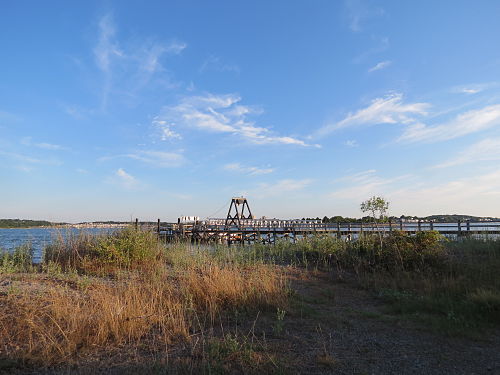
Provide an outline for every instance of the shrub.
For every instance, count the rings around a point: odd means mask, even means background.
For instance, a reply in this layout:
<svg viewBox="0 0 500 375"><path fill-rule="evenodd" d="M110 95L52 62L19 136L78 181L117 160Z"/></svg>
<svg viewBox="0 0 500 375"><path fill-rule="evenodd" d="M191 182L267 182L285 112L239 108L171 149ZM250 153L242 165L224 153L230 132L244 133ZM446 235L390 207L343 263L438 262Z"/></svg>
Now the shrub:
<svg viewBox="0 0 500 375"><path fill-rule="evenodd" d="M27 272L31 270L33 266L33 252L29 243L28 243L15 248L13 252L10 252L4 249L0 249L0 272Z"/></svg>
<svg viewBox="0 0 500 375"><path fill-rule="evenodd" d="M46 247L44 255L44 263L58 263L65 270L76 270L80 272L103 273L113 272L120 268L139 267L148 265L162 257L164 249L153 232L144 230L136 230L131 227L109 233L97 235L84 232L75 233L67 233L64 237L61 233L50 246Z"/></svg>

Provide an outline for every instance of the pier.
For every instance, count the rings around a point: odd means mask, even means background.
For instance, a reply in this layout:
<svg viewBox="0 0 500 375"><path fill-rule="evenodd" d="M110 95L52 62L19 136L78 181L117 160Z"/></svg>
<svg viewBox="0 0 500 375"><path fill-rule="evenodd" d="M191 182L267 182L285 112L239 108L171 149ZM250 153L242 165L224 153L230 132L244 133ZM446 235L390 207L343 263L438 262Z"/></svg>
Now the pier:
<svg viewBox="0 0 500 375"><path fill-rule="evenodd" d="M354 240L367 233L386 235L397 230L413 235L423 231L436 231L449 238L456 239L464 237L481 238L500 235L500 222L488 221L459 221L454 223L427 221L406 221L402 220L379 223L370 222L324 223L320 220L286 220L262 218L257 220L252 214L246 198L239 197L232 199L226 218L210 218L203 220L192 218L183 222L179 219L177 223L165 223L158 220L156 225L149 224L162 240L166 242L181 241L189 241L193 243L226 243L230 245L234 243L247 244L258 243L273 244L279 241L286 241L293 242L313 236L324 235L346 240Z"/></svg>

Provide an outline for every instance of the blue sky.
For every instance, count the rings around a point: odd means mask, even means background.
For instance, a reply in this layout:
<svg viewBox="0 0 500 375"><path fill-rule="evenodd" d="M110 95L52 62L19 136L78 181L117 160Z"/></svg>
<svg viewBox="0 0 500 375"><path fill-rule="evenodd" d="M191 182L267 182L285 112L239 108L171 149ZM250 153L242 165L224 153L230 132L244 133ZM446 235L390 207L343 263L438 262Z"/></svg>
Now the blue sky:
<svg viewBox="0 0 500 375"><path fill-rule="evenodd" d="M175 220L179 215L224 216L231 196L246 195L256 216L291 218L310 216L360 216L359 202L378 194L391 201L390 214L424 215L447 213L500 216L500 3L496 1L317 1L149 1L61 2L3 1L0 11L0 217L35 218L70 221L140 218L146 220Z"/></svg>

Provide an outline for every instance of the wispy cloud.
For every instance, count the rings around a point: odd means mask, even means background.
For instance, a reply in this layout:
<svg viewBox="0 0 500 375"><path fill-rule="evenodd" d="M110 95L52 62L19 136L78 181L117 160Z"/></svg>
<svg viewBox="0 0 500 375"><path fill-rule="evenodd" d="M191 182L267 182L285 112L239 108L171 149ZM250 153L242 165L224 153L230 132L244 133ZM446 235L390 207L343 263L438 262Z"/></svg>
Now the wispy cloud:
<svg viewBox="0 0 500 375"><path fill-rule="evenodd" d="M34 158L30 156L25 155L13 152L0 151L0 156L2 156L19 161L34 164L39 164L44 163L44 161L40 159Z"/></svg>
<svg viewBox="0 0 500 375"><path fill-rule="evenodd" d="M179 104L173 106L165 107L160 115L156 118L157 124L161 125L159 121L164 121L165 129L170 130L171 124L188 128L192 128L208 132L227 133L240 136L250 142L256 144L285 144L303 146L318 146L308 144L302 140L291 136L280 136L273 133L270 129L255 125L255 122L249 120L249 116L259 114L263 111L257 108L240 104L241 98L237 95L231 94L221 95L207 94L205 95L184 97Z"/></svg>
<svg viewBox="0 0 500 375"><path fill-rule="evenodd" d="M366 126L381 124L394 124L398 123L407 124L415 122L417 117L427 114L428 103L409 103L407 104L403 102L403 95L399 93L395 93L381 98L377 98L372 101L370 105L353 113L349 113L344 119L335 123L328 124L320 129L313 135L319 137L324 136L336 130L349 127Z"/></svg>
<svg viewBox="0 0 500 375"><path fill-rule="evenodd" d="M42 158L38 158L27 155L21 154L16 152L0 151L0 158L4 158L9 159L21 164L14 167L18 169L27 172L32 171L35 165L47 165L58 166L62 165L62 161L52 158L48 159Z"/></svg>
<svg viewBox="0 0 500 375"><path fill-rule="evenodd" d="M378 36L372 35L371 37L373 46L364 51L355 57L353 60L354 63L358 64L366 60L373 55L375 55L387 50L390 46L390 41L388 37L384 36Z"/></svg>
<svg viewBox="0 0 500 375"><path fill-rule="evenodd" d="M134 177L128 173L122 168L117 169L107 181L108 183L112 183L120 186L128 190L136 190L142 187L142 184Z"/></svg>
<svg viewBox="0 0 500 375"><path fill-rule="evenodd" d="M267 197L279 195L286 193L301 191L311 184L314 181L310 179L283 179L285 180L280 180L273 184L265 183L261 183L253 194L254 196L264 198L262 197Z"/></svg>
<svg viewBox="0 0 500 375"><path fill-rule="evenodd" d="M223 62L221 58L216 56L210 56L204 61L199 70L200 73L207 71L227 72L240 73L240 67L235 64L231 64Z"/></svg>
<svg viewBox="0 0 500 375"><path fill-rule="evenodd" d="M16 122L20 121L21 119L19 116L9 112L0 110L0 126L4 125L9 123Z"/></svg>
<svg viewBox="0 0 500 375"><path fill-rule="evenodd" d="M451 92L454 93L472 95L494 88L495 88L499 86L499 82L489 82L487 83L479 83L455 86L451 88Z"/></svg>
<svg viewBox="0 0 500 375"><path fill-rule="evenodd" d="M417 123L409 125L397 141L404 142L432 142L448 140L484 130L500 125L500 105L491 105L481 109L473 110L457 115L455 118L445 123L429 126L422 123Z"/></svg>
<svg viewBox="0 0 500 375"><path fill-rule="evenodd" d="M160 133L160 139L163 141L169 140L182 139L182 136L178 133L176 132L171 128L175 126L175 124L168 123L167 121L159 119L158 117L155 117L152 122L152 124Z"/></svg>
<svg viewBox="0 0 500 375"><path fill-rule="evenodd" d="M500 160L500 138L489 138L478 142L470 146L456 156L442 163L435 166L435 168L441 168L464 164L469 163L483 161L493 161Z"/></svg>
<svg viewBox="0 0 500 375"><path fill-rule="evenodd" d="M498 216L498 211L496 208L500 202L500 170L496 170L485 174L461 178L442 183L429 186L427 184L416 187L411 185L407 187L391 192L388 197L393 203L393 207L403 207L417 215L426 215L438 213L460 213L483 216L487 215ZM407 197L411 197L410 201Z"/></svg>
<svg viewBox="0 0 500 375"><path fill-rule="evenodd" d="M382 8L378 7L373 7L369 5L366 1L358 0L346 0L345 4L349 19L349 28L354 32L361 32L364 26L363 23L372 18L383 16L385 12Z"/></svg>
<svg viewBox="0 0 500 375"><path fill-rule="evenodd" d="M33 142L32 137L25 137L21 139L21 144L25 145L26 146L33 146L42 149L46 150L59 151L64 151L68 150L68 148L60 145L44 142Z"/></svg>
<svg viewBox="0 0 500 375"><path fill-rule="evenodd" d="M344 142L344 145L348 147L355 148L353 147L358 147L359 145L357 141L355 140L348 140Z"/></svg>
<svg viewBox="0 0 500 375"><path fill-rule="evenodd" d="M339 178L334 184L341 184L342 187L330 193L328 197L342 204L349 202L349 206L356 205L371 196L376 195L383 196L391 202L391 211L398 214L427 215L438 213L463 213L495 216L494 209L500 201L500 169L485 174L449 180L445 182L429 183L427 178L409 174L392 177L381 177L377 171L372 169Z"/></svg>
<svg viewBox="0 0 500 375"><path fill-rule="evenodd" d="M388 60L377 63L375 66L374 66L369 69L368 71L369 73L384 69L385 68L386 68L392 64L392 62Z"/></svg>
<svg viewBox="0 0 500 375"><path fill-rule="evenodd" d="M126 158L140 161L148 164L154 167L163 168L178 167L185 163L185 157L180 153L173 152L155 151L138 151L136 152L116 155L110 156L105 156L98 159L100 161L104 161L121 158Z"/></svg>
<svg viewBox="0 0 500 375"><path fill-rule="evenodd" d="M363 171L337 179L335 183L344 185L344 187L337 189L329 194L329 198L344 199L351 200L356 202L360 202L370 196L375 195L385 195L388 190L392 190L394 187L393 185L412 178L413 176L408 174L389 178L380 177L374 169Z"/></svg>
<svg viewBox="0 0 500 375"><path fill-rule="evenodd" d="M110 71L112 57L124 57L124 54L115 39L116 31L112 15L108 14L102 17L99 22L99 27L98 42L93 51L96 64L102 71L106 72Z"/></svg>
<svg viewBox="0 0 500 375"><path fill-rule="evenodd" d="M268 174L274 172L274 168L263 168L248 166L244 166L239 163L231 163L226 165L225 164L224 169L229 171L252 175L257 175Z"/></svg>
<svg viewBox="0 0 500 375"><path fill-rule="evenodd" d="M110 94L115 92L125 94L129 97L133 97L134 93L146 86L152 81L153 76L163 73L164 75L159 81L166 87L176 86L171 83L165 68L160 61L164 55L178 55L187 47L187 43L177 40L173 40L169 42L157 42L151 38L143 39L138 42L120 43L117 37L117 28L111 14L105 14L99 21L97 42L93 50L96 67L103 73L103 83L101 95L101 110L106 110Z"/></svg>

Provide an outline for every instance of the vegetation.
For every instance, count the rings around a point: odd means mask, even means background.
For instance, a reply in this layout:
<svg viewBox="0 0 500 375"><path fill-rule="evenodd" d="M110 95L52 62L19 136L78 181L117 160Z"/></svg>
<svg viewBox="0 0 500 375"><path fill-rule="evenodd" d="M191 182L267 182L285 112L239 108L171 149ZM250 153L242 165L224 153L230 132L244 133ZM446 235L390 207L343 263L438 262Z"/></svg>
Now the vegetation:
<svg viewBox="0 0 500 375"><path fill-rule="evenodd" d="M49 226L53 225L53 223L43 220L32 220L10 219L0 219L0 228L27 228L34 227Z"/></svg>
<svg viewBox="0 0 500 375"><path fill-rule="evenodd" d="M385 219L385 215L387 211L389 206L389 202L385 200L385 199L381 197L373 196L373 197L361 203L360 208L363 213L369 212L374 222L378 221L382 221Z"/></svg>
<svg viewBox="0 0 500 375"><path fill-rule="evenodd" d="M309 278L317 274L327 275L320 287L322 298L328 306L335 303L331 290L340 282L362 288L386 304L387 313L425 324L421 325L448 334L473 335L500 324L500 242L472 240L448 242L436 232L419 232L415 237L396 230L384 238L367 234L355 241L346 241L326 236L315 236L296 243L280 242L274 245L258 244L243 247L193 246L183 243L161 244L152 233L131 228L101 235L77 234L58 237L46 250L41 264L33 266L30 248L26 246L0 256L0 287L3 279L10 286L0 290L0 367L80 365L97 360L120 361L119 353L136 358L148 358L154 366L182 372L230 373L234 372L279 373L288 367L281 359L283 349L272 346L269 337L279 338L288 332L291 320L306 316L317 317L321 309L308 310L306 296L299 298L292 280ZM325 345L317 361L328 368L338 365ZM160 353L170 353L175 347L175 358L166 363Z"/></svg>
<svg viewBox="0 0 500 375"><path fill-rule="evenodd" d="M28 272L33 269L33 255L31 247L29 243L28 243L21 246L17 247L11 252L5 250L0 248L0 272Z"/></svg>

